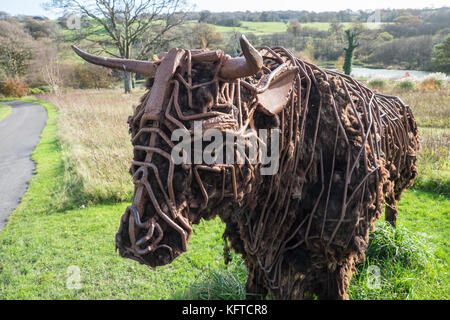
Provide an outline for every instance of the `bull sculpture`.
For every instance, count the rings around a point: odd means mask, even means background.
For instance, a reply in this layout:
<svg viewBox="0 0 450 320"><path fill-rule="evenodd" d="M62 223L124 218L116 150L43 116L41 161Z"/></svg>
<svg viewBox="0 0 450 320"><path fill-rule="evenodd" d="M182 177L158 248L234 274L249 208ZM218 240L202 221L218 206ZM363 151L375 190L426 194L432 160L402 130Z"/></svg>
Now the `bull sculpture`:
<svg viewBox="0 0 450 320"><path fill-rule="evenodd" d="M187 250L193 224L219 216L226 225L224 236L226 250L230 247L242 256L248 270L246 289L248 298L300 299L317 297L321 299L348 299L347 290L355 265L364 259L370 231L386 206L386 220L395 226L397 213L396 204L402 193L413 181L417 174L416 153L419 147L417 127L411 109L398 98L374 92L349 76L323 69L295 57L283 47L251 47L245 36L241 36L242 55L233 59L222 51L172 49L152 62L97 57L72 47L80 57L94 64L148 76L148 90L128 121L135 155L130 171L135 185L133 202L123 215L116 238L116 245L121 256L136 260L153 268L171 263L178 256ZM174 131L180 129L188 133L194 145L194 123L200 123L203 129L213 128L237 137L263 129L278 129L278 170L272 174L261 174L264 166L259 155L256 162L250 161L248 154L251 142L246 141L240 163L175 163L172 154L175 144L171 137ZM236 144L233 139L231 150L237 154ZM256 143L265 144L258 137Z"/></svg>

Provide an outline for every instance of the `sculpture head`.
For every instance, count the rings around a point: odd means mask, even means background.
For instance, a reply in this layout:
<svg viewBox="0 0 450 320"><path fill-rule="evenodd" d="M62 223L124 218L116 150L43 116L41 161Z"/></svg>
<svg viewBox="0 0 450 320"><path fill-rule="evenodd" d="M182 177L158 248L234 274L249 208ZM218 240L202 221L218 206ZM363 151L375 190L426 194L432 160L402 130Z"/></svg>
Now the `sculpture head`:
<svg viewBox="0 0 450 320"><path fill-rule="evenodd" d="M276 173L278 160L278 143L284 139L276 134L282 123L277 115L293 98L294 92L298 92L298 68L294 60L282 60L276 52L268 48L254 48L243 35L240 40L242 52L240 57L232 58L221 51L171 49L152 62L97 57L84 52L73 46L75 52L89 62L110 68L137 73L149 77L147 92L129 120L134 156L130 171L135 187L133 201L122 217L120 227L116 237L116 245L121 255L154 267L167 264L187 250L193 224L231 209L251 205L252 197L264 179L264 175Z"/></svg>

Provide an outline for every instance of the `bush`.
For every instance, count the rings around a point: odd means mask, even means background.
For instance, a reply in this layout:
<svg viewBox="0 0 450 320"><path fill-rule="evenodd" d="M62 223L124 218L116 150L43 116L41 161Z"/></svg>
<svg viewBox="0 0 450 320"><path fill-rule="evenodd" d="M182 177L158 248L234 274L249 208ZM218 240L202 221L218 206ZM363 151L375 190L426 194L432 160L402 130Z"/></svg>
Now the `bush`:
<svg viewBox="0 0 450 320"><path fill-rule="evenodd" d="M37 88L45 93L52 93L53 91L53 89L49 86L41 86Z"/></svg>
<svg viewBox="0 0 450 320"><path fill-rule="evenodd" d="M386 85L386 80L380 79L373 79L368 82L368 86L372 88L381 89L385 87Z"/></svg>
<svg viewBox="0 0 450 320"><path fill-rule="evenodd" d="M6 78L1 84L1 93L6 97L22 97L26 95L27 93L27 87L24 82L17 78Z"/></svg>
<svg viewBox="0 0 450 320"><path fill-rule="evenodd" d="M62 75L65 86L69 87L82 89L103 88L107 88L113 85L113 81L112 70L102 67L94 65L88 64L73 65L71 64L64 64L62 67Z"/></svg>
<svg viewBox="0 0 450 320"><path fill-rule="evenodd" d="M426 90L436 90L440 89L446 84L448 80L446 75L443 73L434 73L430 74L426 77L420 82L420 87Z"/></svg>
<svg viewBox="0 0 450 320"><path fill-rule="evenodd" d="M28 94L31 95L37 95L45 93L44 91L38 88L28 88Z"/></svg>
<svg viewBox="0 0 450 320"><path fill-rule="evenodd" d="M415 88L415 84L412 80L402 79L396 85L396 87L404 90L407 91L413 90Z"/></svg>

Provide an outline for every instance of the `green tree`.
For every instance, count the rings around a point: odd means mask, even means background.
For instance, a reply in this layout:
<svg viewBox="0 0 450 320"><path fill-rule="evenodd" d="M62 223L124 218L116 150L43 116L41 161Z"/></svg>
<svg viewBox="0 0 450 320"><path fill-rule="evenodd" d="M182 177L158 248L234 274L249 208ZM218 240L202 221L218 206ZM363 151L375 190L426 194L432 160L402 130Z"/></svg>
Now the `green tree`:
<svg viewBox="0 0 450 320"><path fill-rule="evenodd" d="M348 29L349 30L345 30L345 34L347 42L347 48L344 49L345 53L345 59L343 67L345 75L349 75L351 74L353 59L354 50L360 45L356 42L356 39L357 33Z"/></svg>
<svg viewBox="0 0 450 320"><path fill-rule="evenodd" d="M450 34L442 43L438 44L433 47L432 64L433 69L436 71L445 72L446 74L450 74Z"/></svg>

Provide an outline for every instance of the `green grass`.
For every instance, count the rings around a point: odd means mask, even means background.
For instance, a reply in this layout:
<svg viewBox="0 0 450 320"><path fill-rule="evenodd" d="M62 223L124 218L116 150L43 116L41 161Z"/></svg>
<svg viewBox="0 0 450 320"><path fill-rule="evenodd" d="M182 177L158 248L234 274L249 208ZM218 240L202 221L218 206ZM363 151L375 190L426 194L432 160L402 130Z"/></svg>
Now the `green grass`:
<svg viewBox="0 0 450 320"><path fill-rule="evenodd" d="M4 105L0 105L0 122L10 115L11 111L12 113L12 108L10 106Z"/></svg>
<svg viewBox="0 0 450 320"><path fill-rule="evenodd" d="M405 193L399 205L398 228L396 230L386 224L378 223L376 231L371 234L371 239L367 254L367 260L358 266L358 271L352 280L352 284L349 291L351 297L357 299L450 299L450 286L448 268L450 261L450 241L448 233L450 227L449 218L450 198L436 193L413 189ZM380 285L378 289L369 287L367 282L370 275L367 271L369 267L374 265L380 267Z"/></svg>
<svg viewBox="0 0 450 320"><path fill-rule="evenodd" d="M352 279L349 292L349 296L353 299L394 299L398 300L413 299L449 299L449 284L447 264L438 258L435 246L425 233L415 234L405 227L399 226L395 230L387 223L378 223L376 231L371 233L365 261L357 266L357 272Z"/></svg>

